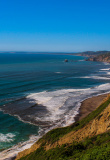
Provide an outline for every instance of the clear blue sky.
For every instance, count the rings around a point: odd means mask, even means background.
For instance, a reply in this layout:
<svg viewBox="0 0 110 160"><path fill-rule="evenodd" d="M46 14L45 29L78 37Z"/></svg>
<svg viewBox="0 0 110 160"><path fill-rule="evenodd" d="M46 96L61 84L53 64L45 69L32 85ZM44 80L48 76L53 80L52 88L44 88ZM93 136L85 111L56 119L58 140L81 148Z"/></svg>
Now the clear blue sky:
<svg viewBox="0 0 110 160"><path fill-rule="evenodd" d="M110 50L110 0L0 0L0 51L51 51L70 52L92 50Z"/></svg>

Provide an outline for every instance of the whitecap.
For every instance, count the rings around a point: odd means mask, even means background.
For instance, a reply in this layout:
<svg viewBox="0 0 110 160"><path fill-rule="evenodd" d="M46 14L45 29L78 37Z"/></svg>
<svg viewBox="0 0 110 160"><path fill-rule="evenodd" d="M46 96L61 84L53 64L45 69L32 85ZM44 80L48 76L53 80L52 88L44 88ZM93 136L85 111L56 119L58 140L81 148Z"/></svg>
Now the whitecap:
<svg viewBox="0 0 110 160"><path fill-rule="evenodd" d="M0 133L0 142L9 142L14 141L14 139L15 135L11 133L6 134Z"/></svg>
<svg viewBox="0 0 110 160"><path fill-rule="evenodd" d="M105 66L106 65L110 65L110 63L106 62L103 62Z"/></svg>
<svg viewBox="0 0 110 160"><path fill-rule="evenodd" d="M95 87L84 89L65 89L53 91L47 91L31 94L27 96L27 99L31 101L33 100L34 103L40 104L44 106L45 106L48 111L48 114L44 115L43 118L39 116L40 117L35 117L36 120L39 120L43 122L47 121L54 125L54 126L58 124L59 121L62 126L62 124L65 126L70 124L74 122L74 118L75 116L78 111L79 107L78 103L90 96L99 94L105 92L109 91L110 89L110 84L108 83L106 84ZM93 78L97 78L99 77L95 77ZM77 109L77 112L76 111Z"/></svg>
<svg viewBox="0 0 110 160"><path fill-rule="evenodd" d="M74 117L78 114L80 106L82 101L90 97L104 93L108 93L110 90L110 83L106 83L95 87L83 89L64 89L53 91L47 91L36 93L32 93L27 96L27 99L36 103L42 104L42 105L46 106L49 112L48 117L46 114L42 119L40 115L38 116L40 117L34 117L40 121L49 121L50 124L52 120L53 125L47 127L47 129L45 126L45 133L54 128L63 126L67 126L73 123L74 121ZM6 150L0 153L0 158L3 157L4 157L4 159L15 155L19 152L32 146L32 144L40 137L34 136L29 138L31 139L30 140L26 142L22 143L20 143L17 145L8 150ZM3 160L3 158L1 159Z"/></svg>
<svg viewBox="0 0 110 160"><path fill-rule="evenodd" d="M20 152L31 147L31 146L41 137L37 136L32 135L32 137L31 135L29 140L22 143L18 143L18 144L8 149L1 152L0 153L0 160L4 160L8 159L6 160L13 158L14 157ZM11 134L10 135L11 137Z"/></svg>
<svg viewBox="0 0 110 160"><path fill-rule="evenodd" d="M106 72L107 75L110 75L110 72Z"/></svg>
<svg viewBox="0 0 110 160"><path fill-rule="evenodd" d="M87 78L96 79L109 80L110 80L110 77L102 76L85 76L83 77L79 77L82 78Z"/></svg>
<svg viewBox="0 0 110 160"><path fill-rule="evenodd" d="M62 72L56 72L54 73L60 74Z"/></svg>
<svg viewBox="0 0 110 160"><path fill-rule="evenodd" d="M110 68L105 68L107 69L99 69L102 71L106 71L110 70Z"/></svg>
<svg viewBox="0 0 110 160"><path fill-rule="evenodd" d="M91 76L92 79L99 79L106 80L110 80L110 77L108 77L102 76L104 77L100 76Z"/></svg>

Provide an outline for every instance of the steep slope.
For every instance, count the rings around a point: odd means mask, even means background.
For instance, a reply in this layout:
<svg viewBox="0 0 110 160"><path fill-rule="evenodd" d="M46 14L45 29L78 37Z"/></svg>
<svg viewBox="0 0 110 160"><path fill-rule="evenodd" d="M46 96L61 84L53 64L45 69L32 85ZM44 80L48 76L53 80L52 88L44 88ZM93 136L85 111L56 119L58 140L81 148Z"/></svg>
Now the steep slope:
<svg viewBox="0 0 110 160"><path fill-rule="evenodd" d="M72 159L81 159L85 158L82 156L88 157L84 159L90 159L90 156L92 156L91 159L98 159L97 157L101 158L102 157L106 159L109 157L110 160L110 103L110 97L108 94L108 96L96 110L91 113L86 117L70 126L62 128L58 128L53 130L49 132L44 136L29 149L19 153L16 159L25 160L40 160L40 159L44 160L57 159L61 160ZM92 153L93 151L93 154L89 154Z"/></svg>
<svg viewBox="0 0 110 160"><path fill-rule="evenodd" d="M95 61L106 62L110 63L110 52L107 52L107 53L95 56L93 57L92 55L91 57L86 60L88 61Z"/></svg>

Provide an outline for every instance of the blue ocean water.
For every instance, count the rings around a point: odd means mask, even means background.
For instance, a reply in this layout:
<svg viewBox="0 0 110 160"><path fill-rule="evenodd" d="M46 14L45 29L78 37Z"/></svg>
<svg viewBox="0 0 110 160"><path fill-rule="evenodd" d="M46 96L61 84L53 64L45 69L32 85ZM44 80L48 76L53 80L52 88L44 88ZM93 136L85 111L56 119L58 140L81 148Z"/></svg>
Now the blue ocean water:
<svg viewBox="0 0 110 160"><path fill-rule="evenodd" d="M0 56L0 107L2 111L0 113L0 150L6 149L21 142L29 140L32 135L37 135L40 128L44 129L45 131L50 129L54 126L63 126L68 125L74 121L74 117L78 111L81 101L86 98L95 95L102 93L108 92L110 89L109 81L110 83L110 64L98 62L94 62L84 61L85 57L69 55L57 54L26 54L22 53L16 54L2 53ZM33 123L34 125L27 123L18 120L18 116L24 121ZM68 63L63 61L68 58ZM35 106L37 102L38 106Z"/></svg>

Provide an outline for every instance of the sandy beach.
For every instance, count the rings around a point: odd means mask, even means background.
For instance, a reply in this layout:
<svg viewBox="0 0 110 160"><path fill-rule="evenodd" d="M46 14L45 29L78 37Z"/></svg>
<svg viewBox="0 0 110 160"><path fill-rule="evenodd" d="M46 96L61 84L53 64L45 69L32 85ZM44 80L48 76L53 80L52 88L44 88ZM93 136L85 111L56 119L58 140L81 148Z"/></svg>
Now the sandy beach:
<svg viewBox="0 0 110 160"><path fill-rule="evenodd" d="M82 102L79 110L79 114L77 116L76 114L75 121L76 121L80 120L87 116L87 115L93 111L102 103L103 99L105 99L106 98L108 94L101 94L103 95L94 96L83 101Z"/></svg>
<svg viewBox="0 0 110 160"><path fill-rule="evenodd" d="M103 99L104 99L106 98L108 94L104 94L102 95L94 96L85 100L81 102L81 105L79 110L79 114L76 115L75 120L76 121L80 120L85 117L90 113L93 111L102 103ZM10 158L10 156L12 157L16 155L19 151L22 151L22 148L21 150L17 148L13 150L13 147L0 153L0 160L5 160L6 158ZM3 156L4 158L1 157Z"/></svg>

